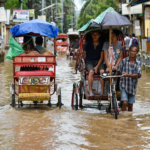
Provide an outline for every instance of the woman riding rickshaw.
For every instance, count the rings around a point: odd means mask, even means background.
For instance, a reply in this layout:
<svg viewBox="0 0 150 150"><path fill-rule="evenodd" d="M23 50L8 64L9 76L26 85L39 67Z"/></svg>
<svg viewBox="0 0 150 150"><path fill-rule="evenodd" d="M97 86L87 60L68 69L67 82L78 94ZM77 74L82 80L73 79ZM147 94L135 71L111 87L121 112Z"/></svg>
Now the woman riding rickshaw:
<svg viewBox="0 0 150 150"><path fill-rule="evenodd" d="M41 39L41 36L47 36L52 38L56 38L59 29L55 26L45 21L38 19L34 19L36 20L28 21L27 22L17 25L16 25L10 29L10 33L11 32L13 36L9 41L10 48L6 57L6 58L11 59L13 59L13 74L14 82L11 86L10 89L12 96L12 107L15 107L16 104L15 99L15 95L19 96L18 97L18 107L20 106L27 105L34 106L47 105L50 107L52 106L51 101L51 97L57 90L58 96L58 103L56 103L56 106L59 106L60 109L62 104L61 101L61 88L57 89L57 84L55 83L56 71L56 57L53 53L46 51L38 51L42 48L41 47L40 45L40 49L35 48L34 45L33 40L33 36L36 37L36 42L37 44L37 39ZM23 50L22 48L17 42L14 37L20 37L18 36L24 37ZM33 101L34 103L35 104L31 104L27 103L27 104L23 103L23 101ZM51 86L54 85L54 90L55 91L51 92ZM20 71L15 71L18 66L20 67ZM18 93L15 91L17 85L18 87ZM48 101L48 103L46 104L42 102L44 101ZM43 103L44 104L40 104L39 102ZM55 41L55 46L56 44L56 39Z"/></svg>

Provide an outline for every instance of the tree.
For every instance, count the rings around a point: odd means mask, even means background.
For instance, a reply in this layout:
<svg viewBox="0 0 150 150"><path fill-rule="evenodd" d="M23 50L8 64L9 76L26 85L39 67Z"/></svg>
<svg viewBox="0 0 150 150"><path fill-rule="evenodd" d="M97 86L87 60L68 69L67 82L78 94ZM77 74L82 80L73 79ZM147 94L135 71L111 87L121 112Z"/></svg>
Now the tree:
<svg viewBox="0 0 150 150"><path fill-rule="evenodd" d="M11 9L11 12L13 12L13 9L20 9L20 5L19 0L8 0L5 4L5 8L7 9ZM27 9L27 8L26 4L28 0L23 0L23 9Z"/></svg>
<svg viewBox="0 0 150 150"><path fill-rule="evenodd" d="M78 28L80 28L87 23L90 19L94 19L104 11L108 8L111 7L113 7L117 12L119 9L118 0L117 1L115 0L87 0L85 4L83 6L80 13L77 23Z"/></svg>

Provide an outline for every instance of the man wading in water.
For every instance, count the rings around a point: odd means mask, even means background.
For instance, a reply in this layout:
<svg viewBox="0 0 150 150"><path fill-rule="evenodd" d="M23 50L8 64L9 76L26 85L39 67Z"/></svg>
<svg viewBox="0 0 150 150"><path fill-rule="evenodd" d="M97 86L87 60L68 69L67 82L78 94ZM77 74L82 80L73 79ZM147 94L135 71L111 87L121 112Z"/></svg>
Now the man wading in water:
<svg viewBox="0 0 150 150"><path fill-rule="evenodd" d="M135 103L135 98L137 86L138 80L141 76L142 69L141 67L141 63L140 61L136 59L136 55L139 51L139 47L136 45L131 45L129 49L129 57L123 59L120 63L117 69L116 75L122 74L125 76L121 77L120 81L121 99L122 103L123 101L122 110L122 111L126 111L127 105L128 107L128 111L132 111L133 109L133 103Z"/></svg>

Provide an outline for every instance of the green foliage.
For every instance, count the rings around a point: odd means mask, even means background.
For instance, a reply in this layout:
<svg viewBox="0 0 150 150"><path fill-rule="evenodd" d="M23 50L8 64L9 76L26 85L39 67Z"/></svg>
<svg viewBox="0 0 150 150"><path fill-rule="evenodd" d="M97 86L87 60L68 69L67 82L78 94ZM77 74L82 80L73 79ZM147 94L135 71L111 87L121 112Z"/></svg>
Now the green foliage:
<svg viewBox="0 0 150 150"><path fill-rule="evenodd" d="M5 4L5 8L7 9L11 9L11 12L13 12L13 9L20 9L20 5L19 0L8 0ZM23 9L28 9L26 5L26 4L28 0L23 0Z"/></svg>
<svg viewBox="0 0 150 150"><path fill-rule="evenodd" d="M90 19L94 19L104 11L108 8L111 7L113 7L117 12L119 8L119 5L118 0L87 0L83 7L82 7L77 23L78 29L80 28L87 23Z"/></svg>

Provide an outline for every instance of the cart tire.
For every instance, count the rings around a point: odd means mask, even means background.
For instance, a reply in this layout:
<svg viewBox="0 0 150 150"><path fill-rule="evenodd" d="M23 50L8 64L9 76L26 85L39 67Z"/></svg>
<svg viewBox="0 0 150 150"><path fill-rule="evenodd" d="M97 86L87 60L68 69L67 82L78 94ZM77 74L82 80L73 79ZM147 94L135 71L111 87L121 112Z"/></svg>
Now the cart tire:
<svg viewBox="0 0 150 150"><path fill-rule="evenodd" d="M74 83L73 86L72 94L71 103L71 107L74 107L74 100L75 88L75 84L77 83Z"/></svg>
<svg viewBox="0 0 150 150"><path fill-rule="evenodd" d="M114 108L115 118L117 121L118 117L118 110L117 105L116 94L113 94L113 96L112 101L113 99L112 103L113 101L113 108L114 106L113 110Z"/></svg>
<svg viewBox="0 0 150 150"><path fill-rule="evenodd" d="M78 110L78 94L74 94L76 95L76 102L75 109Z"/></svg>
<svg viewBox="0 0 150 150"><path fill-rule="evenodd" d="M60 110L62 105L61 100L61 88L59 88L60 94L59 96L58 94L58 102L59 110Z"/></svg>
<svg viewBox="0 0 150 150"><path fill-rule="evenodd" d="M12 106L14 109L15 105L15 94L12 94Z"/></svg>
<svg viewBox="0 0 150 150"><path fill-rule="evenodd" d="M79 92L80 90L79 97L79 107L81 108L82 107L83 97L83 91L82 93L83 89L82 91L83 85L82 87L80 82Z"/></svg>

